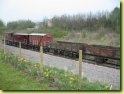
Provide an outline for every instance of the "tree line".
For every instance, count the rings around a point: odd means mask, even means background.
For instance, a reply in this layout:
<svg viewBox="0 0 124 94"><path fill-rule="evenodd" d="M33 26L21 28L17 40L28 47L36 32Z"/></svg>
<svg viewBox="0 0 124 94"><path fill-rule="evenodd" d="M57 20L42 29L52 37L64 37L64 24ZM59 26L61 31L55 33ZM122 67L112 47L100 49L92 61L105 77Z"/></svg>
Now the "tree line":
<svg viewBox="0 0 124 94"><path fill-rule="evenodd" d="M7 28L10 29L19 29L20 31L20 29L33 28L35 25L35 23L29 20L21 20L17 21L9 22L7 24Z"/></svg>
<svg viewBox="0 0 124 94"><path fill-rule="evenodd" d="M117 8L114 8L112 12L99 12L95 14L90 13L86 15L86 14L69 15L55 16L51 19L48 20L46 17L41 23L40 21L39 25L42 25L42 29L43 27L48 28L50 28L47 26L48 21L50 20L52 24L52 27L64 29L62 30L70 30L68 31L75 30L81 30L86 29L92 31L90 30L95 30L101 28L108 28L118 32L120 31L120 8L116 7ZM5 25L2 21L1 19L0 21L0 31L5 30L5 28L9 30L14 30L18 29L17 30L29 28L34 28L36 25L37 24L29 20L20 20L16 21L8 22L6 26Z"/></svg>
<svg viewBox="0 0 124 94"><path fill-rule="evenodd" d="M54 27L59 27L66 30L83 30L81 29L95 30L99 28L109 28L115 31L120 31L120 9L116 7L112 12L99 12L95 14L90 13L86 15L84 14L79 14L71 16L69 15L63 15L59 17L56 17L58 16L52 18L52 23Z"/></svg>

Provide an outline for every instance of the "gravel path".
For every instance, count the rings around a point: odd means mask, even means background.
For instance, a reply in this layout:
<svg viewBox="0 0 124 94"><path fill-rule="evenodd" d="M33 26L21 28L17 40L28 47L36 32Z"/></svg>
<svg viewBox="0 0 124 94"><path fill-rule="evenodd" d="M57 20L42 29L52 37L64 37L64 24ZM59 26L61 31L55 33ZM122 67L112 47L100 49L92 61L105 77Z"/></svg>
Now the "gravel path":
<svg viewBox="0 0 124 94"><path fill-rule="evenodd" d="M120 89L120 71L119 69L115 69L101 66L96 65L83 62L82 69L83 67L83 73L82 71L83 76L88 78L91 81L102 81L100 82L106 83L112 85L118 89ZM48 65L54 67L60 68L61 69L70 70L75 74L79 73L78 72L78 61L73 60L60 57L47 54L43 54L43 63L44 65ZM27 59L32 61L36 63L36 62L39 63L40 61L40 53L38 52L22 49L22 55ZM8 51L13 53L14 54L19 55L19 49L17 47L7 46L6 47L6 48ZM3 48L3 45L0 44L0 47Z"/></svg>

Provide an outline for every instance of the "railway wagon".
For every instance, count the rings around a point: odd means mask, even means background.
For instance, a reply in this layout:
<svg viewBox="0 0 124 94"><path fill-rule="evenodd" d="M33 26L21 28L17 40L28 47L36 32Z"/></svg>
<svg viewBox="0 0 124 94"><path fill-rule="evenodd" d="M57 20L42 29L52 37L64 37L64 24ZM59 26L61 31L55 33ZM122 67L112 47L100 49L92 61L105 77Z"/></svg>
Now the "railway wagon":
<svg viewBox="0 0 124 94"><path fill-rule="evenodd" d="M119 59L120 57L120 51L119 47L112 47L108 46L94 45L89 45L85 47L85 54L87 54L96 56L107 57L105 58Z"/></svg>
<svg viewBox="0 0 124 94"><path fill-rule="evenodd" d="M51 35L39 33L33 33L29 34L25 33L6 33L5 36L7 42L5 43L9 43L7 44L12 45L18 47L19 46L19 42L21 42L22 49L23 48L35 50L39 50L38 51L40 50L40 46L44 46L43 47L46 51L48 47L46 47L52 40L53 42L53 37Z"/></svg>
<svg viewBox="0 0 124 94"><path fill-rule="evenodd" d="M48 34L38 33L33 33L29 34L29 45L33 46L32 47L32 49L36 49L38 52L40 50L40 46L42 46L45 52L47 52L49 50L47 46L48 46L49 43L53 41L53 37L52 36Z"/></svg>
<svg viewBox="0 0 124 94"><path fill-rule="evenodd" d="M62 41L58 41L53 44L52 42L51 45L52 49L54 53L54 54L58 54L67 56L72 57L78 57L79 51L80 48L83 52L82 53L84 57L86 59L85 57L88 55L89 56L93 56L95 61L99 63L103 63L107 61L109 59L119 60L120 58L120 51L119 47L104 46L100 45L90 45L83 43L78 43L68 42Z"/></svg>
<svg viewBox="0 0 124 94"><path fill-rule="evenodd" d="M14 33L14 42L19 42L27 44L29 44L29 34L25 33Z"/></svg>
<svg viewBox="0 0 124 94"><path fill-rule="evenodd" d="M9 45L12 45L18 47L19 46L19 42L21 42L23 48L26 47L27 44L29 44L29 34L25 33L17 33L9 32L5 34L6 43Z"/></svg>
<svg viewBox="0 0 124 94"><path fill-rule="evenodd" d="M108 46L94 45L88 45L84 47L86 48L85 49L84 54L87 55L94 56L95 57L95 61L98 62L102 63L107 61L108 59L119 60L120 58L120 51L119 47L112 47Z"/></svg>
<svg viewBox="0 0 124 94"><path fill-rule="evenodd" d="M12 43L14 40L14 34L11 32L6 32L5 34L6 44L11 45L12 45Z"/></svg>
<svg viewBox="0 0 124 94"><path fill-rule="evenodd" d="M21 42L23 48L28 48L26 47L29 43L29 34L25 33L14 33L14 41L13 45L15 46L19 46L19 42Z"/></svg>
<svg viewBox="0 0 124 94"><path fill-rule="evenodd" d="M55 54L67 56L75 58L76 57L78 57L78 53L79 49L82 49L82 44L85 45L87 44L79 43L68 42L62 41L55 41L57 42L53 42L49 44L50 52L54 53Z"/></svg>
<svg viewBox="0 0 124 94"><path fill-rule="evenodd" d="M59 50L61 51L62 50L65 56L76 57L78 57L78 52L80 48L81 50L83 46L81 45L85 45L84 46L88 44L80 43L67 42L63 41L57 41L58 45L59 44L58 48L61 48Z"/></svg>
<svg viewBox="0 0 124 94"><path fill-rule="evenodd" d="M42 46L46 46L51 42L53 41L53 37L51 35L38 33L32 33L30 34L29 35L29 44L31 45Z"/></svg>

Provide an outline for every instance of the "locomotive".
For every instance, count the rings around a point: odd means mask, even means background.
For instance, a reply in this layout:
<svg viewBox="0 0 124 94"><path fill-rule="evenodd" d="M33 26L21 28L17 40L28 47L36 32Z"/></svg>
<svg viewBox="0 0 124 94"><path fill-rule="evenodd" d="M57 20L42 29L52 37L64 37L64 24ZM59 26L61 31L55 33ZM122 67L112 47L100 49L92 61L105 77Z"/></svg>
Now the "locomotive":
<svg viewBox="0 0 124 94"><path fill-rule="evenodd" d="M53 37L52 36L48 34L34 33L29 34L23 33L7 33L5 34L6 44L16 46L18 47L19 46L19 42L21 42L22 46L22 48L35 50L36 51L40 51L40 46L44 47L43 48L43 51L46 52L52 53L56 55L60 55L67 56L73 58L78 58L79 56L79 49L82 50L83 58L85 58L87 56L92 56L96 62L100 63L104 63L109 59L118 60L117 65L120 65L120 48L118 47L105 46L99 45L91 45L83 43L77 43L61 41L53 41Z"/></svg>

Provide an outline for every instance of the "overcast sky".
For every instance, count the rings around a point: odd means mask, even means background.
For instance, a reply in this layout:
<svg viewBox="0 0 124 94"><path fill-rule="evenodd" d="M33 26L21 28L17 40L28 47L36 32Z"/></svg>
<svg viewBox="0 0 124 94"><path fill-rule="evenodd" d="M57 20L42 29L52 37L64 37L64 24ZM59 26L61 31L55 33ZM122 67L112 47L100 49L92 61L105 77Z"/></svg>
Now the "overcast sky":
<svg viewBox="0 0 124 94"><path fill-rule="evenodd" d="M41 20L45 18L44 17L50 18L54 16L55 15L69 14L72 15L72 14L85 13L93 12L94 13L100 11L111 11L116 7L120 7L120 0L0 0L0 19L5 22L5 23L9 21L13 21L21 19L29 19L36 22L37 21L43 21Z"/></svg>

